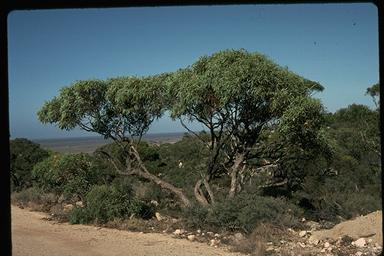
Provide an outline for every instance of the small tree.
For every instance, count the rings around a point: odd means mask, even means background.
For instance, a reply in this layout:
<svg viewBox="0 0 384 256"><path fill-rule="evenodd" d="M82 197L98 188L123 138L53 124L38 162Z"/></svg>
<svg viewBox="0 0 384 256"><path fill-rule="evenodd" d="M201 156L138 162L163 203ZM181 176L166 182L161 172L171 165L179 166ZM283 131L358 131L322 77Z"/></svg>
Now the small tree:
<svg viewBox="0 0 384 256"><path fill-rule="evenodd" d="M22 138L17 138L10 141L10 163L11 179L13 187L16 190L26 188L32 185L32 170L34 166L45 158L49 155L48 151L44 150L37 144L29 140Z"/></svg>
<svg viewBox="0 0 384 256"><path fill-rule="evenodd" d="M161 76L143 77L121 77L110 79L106 81L98 80L89 80L76 82L70 86L61 89L59 96L55 97L50 101L45 103L38 113L39 120L44 123L52 123L57 125L61 129L70 130L77 127L89 132L95 132L113 140L120 146L125 155L125 162L117 161L111 157L108 153L104 152L104 154L111 162L119 174L124 175L137 175L153 182L173 193L185 206L189 206L190 202L181 189L176 187L154 175L149 172L142 161L136 147L140 142L142 137L148 130L152 122L163 114L164 108L164 97L159 89L160 86L167 75L159 75Z"/></svg>
<svg viewBox="0 0 384 256"><path fill-rule="evenodd" d="M377 83L371 86L372 87L367 88L366 92L366 96L367 95L371 96L374 103L377 109L379 109L380 105L380 85L381 84Z"/></svg>

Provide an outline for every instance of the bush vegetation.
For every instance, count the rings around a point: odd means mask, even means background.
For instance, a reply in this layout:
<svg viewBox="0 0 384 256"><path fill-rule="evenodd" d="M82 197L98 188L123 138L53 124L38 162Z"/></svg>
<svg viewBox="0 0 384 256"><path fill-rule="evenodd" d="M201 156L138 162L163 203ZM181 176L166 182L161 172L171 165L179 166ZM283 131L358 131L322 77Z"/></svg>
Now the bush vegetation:
<svg viewBox="0 0 384 256"><path fill-rule="evenodd" d="M70 130L77 127L100 134L114 142L99 148L92 154L63 154L48 152L28 140L16 139L11 141L11 174L15 200L42 202L64 197L82 201L85 207L75 207L70 213L69 219L71 223L105 222L132 217L151 218L155 211L182 218L187 226L198 228L208 228L219 231L244 232L248 234L264 224L294 227L299 224L298 219L304 215L307 219L337 221L381 209L381 164L379 110L355 104L331 113L326 112L320 101L311 97L312 93L324 89L319 83L304 78L274 63L263 55L242 50L229 50L202 57L193 65L175 72L146 77L123 77L100 80L78 81L60 91L59 95L44 104L38 115L40 122L56 124L60 129ZM173 118L178 119L190 133L174 144L155 145L141 140L153 121L163 115L168 110ZM192 120L206 127L206 131L196 133L189 130L186 121ZM379 92L376 84L366 91L377 102Z"/></svg>
<svg viewBox="0 0 384 256"><path fill-rule="evenodd" d="M232 231L243 232L250 234L260 223L270 223L278 226L287 227L294 227L298 225L300 216L302 216L302 209L282 198L277 198L246 194L241 194L233 198L216 204L209 209L199 206L187 209L184 214L185 221L190 227L199 228L209 227L218 231Z"/></svg>
<svg viewBox="0 0 384 256"><path fill-rule="evenodd" d="M93 221L100 223L105 223L113 220L116 218L127 218L135 216L146 219L153 217L154 212L151 206L133 197L131 190L126 188L125 186L118 186L96 185L88 192L85 198L85 208L74 208L71 213L69 218L71 223L75 224L80 223L87 223Z"/></svg>
<svg viewBox="0 0 384 256"><path fill-rule="evenodd" d="M11 182L11 187L12 191L19 191L26 188L32 186L32 178L31 171L36 164L49 156L49 152L43 149L37 144L31 141L24 138L17 138L10 141L10 160Z"/></svg>
<svg viewBox="0 0 384 256"><path fill-rule="evenodd" d="M36 186L47 192L53 192L57 194L62 194L67 197L76 197L83 199L87 192L91 189L92 185L103 183L105 176L106 176L95 163L94 159L90 155L82 153L80 154L63 154L63 155L55 153L35 165L32 171L32 177L34 178Z"/></svg>

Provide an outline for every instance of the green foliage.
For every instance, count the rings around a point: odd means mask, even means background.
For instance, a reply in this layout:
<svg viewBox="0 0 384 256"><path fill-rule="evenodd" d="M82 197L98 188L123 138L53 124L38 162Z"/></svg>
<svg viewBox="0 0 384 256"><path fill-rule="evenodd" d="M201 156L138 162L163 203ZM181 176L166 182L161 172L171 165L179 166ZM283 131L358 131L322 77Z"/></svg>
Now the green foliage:
<svg viewBox="0 0 384 256"><path fill-rule="evenodd" d="M77 81L72 86L61 88L59 97L55 97L50 101L46 102L38 113L39 120L44 123L56 123L60 129L70 130L74 128L78 125L83 122L84 117L98 113L104 109L106 105L105 96L107 85L104 81L98 80L89 80L87 81Z"/></svg>
<svg viewBox="0 0 384 256"><path fill-rule="evenodd" d="M276 93L280 93L283 89L288 90L292 95L295 91L301 95L308 90L321 90L322 86L318 84L302 78L286 69L279 66L261 54L255 53L249 53L244 50L228 50L218 52L210 56L204 56L188 68L182 69L172 74L168 82L168 88L170 91L170 96L172 116L177 117L183 115L187 115L192 119L197 119L194 117L208 117L217 113L233 104L239 105L240 117L241 118L261 118L260 113L269 109L261 107L261 103L271 102L275 101ZM284 97L278 97L280 108L284 108L287 104L283 104L280 98L290 101L286 94ZM244 115L251 110L258 112L251 116ZM257 109L249 107L260 105ZM277 101L275 105L277 108Z"/></svg>
<svg viewBox="0 0 384 256"><path fill-rule="evenodd" d="M87 154L80 153L82 154L71 154L65 155L55 154L36 165L33 170L33 176L36 180L36 184L44 190L46 191L50 191L67 196L78 196L82 199L89 190L93 184L98 184L102 182L103 174L95 164L93 158Z"/></svg>
<svg viewBox="0 0 384 256"><path fill-rule="evenodd" d="M69 214L69 220L70 224L86 224L92 222L93 218L89 214L89 213L86 208L84 208L74 207Z"/></svg>
<svg viewBox="0 0 384 256"><path fill-rule="evenodd" d="M67 87L62 88L59 95L50 101L46 102L38 112L38 117L41 122L57 124L60 129L70 130L78 126L85 131L98 133L102 135L106 138L110 138L121 141L130 136L141 136L146 132L154 119L161 116L163 111L162 97L158 89L158 85L162 82L166 75L155 76L142 78L136 77L121 77L110 79L106 81L98 80L90 80L78 81Z"/></svg>
<svg viewBox="0 0 384 256"><path fill-rule="evenodd" d="M17 138L10 141L10 160L11 180L12 190L18 191L25 188L32 186L32 170L34 166L45 158L49 155L48 151L42 149L39 145L28 140L23 138Z"/></svg>
<svg viewBox="0 0 384 256"><path fill-rule="evenodd" d="M200 171L202 177L208 177L212 179L226 175L230 169L234 172L238 172L242 168L243 160L259 157L264 154L260 149L259 144L263 143L263 133L279 128L280 140L285 140L285 146L291 149L295 148L295 152L289 152L288 158L293 159L302 159L304 149L311 149L310 153L306 151L305 160L310 161L312 157L317 155L316 149L327 154L331 153L322 128L324 121L322 117L324 111L320 102L309 97L313 91L320 91L324 88L318 83L304 78L273 62L265 56L258 53L250 53L244 50L227 50L218 52L209 56L204 56L192 65L171 74L167 82L170 112L172 117L190 121L196 121L205 126L208 132L208 138L207 145L209 149L208 156L205 164L206 172ZM276 158L268 158L272 161L285 161L275 153ZM294 172L299 174L302 169L294 168ZM285 154L284 150L280 150L280 155ZM279 169L287 169L286 165ZM239 160L241 164L234 164ZM251 148L254 152L250 154Z"/></svg>
<svg viewBox="0 0 384 256"><path fill-rule="evenodd" d="M372 97L373 101L376 106L377 109L379 109L380 105L380 84L378 83L371 86L372 87L367 88L366 95L368 95Z"/></svg>
<svg viewBox="0 0 384 256"><path fill-rule="evenodd" d="M369 155L376 154L377 163L379 159L378 154L380 150L379 115L379 111L370 110L367 106L361 105L353 104L345 108L343 108L337 111L332 117L332 123L330 126L330 132L335 139L339 142L339 148L343 153L351 156L360 161L364 161L365 158L373 158Z"/></svg>
<svg viewBox="0 0 384 256"><path fill-rule="evenodd" d="M184 223L188 226L192 228L211 228L211 224L208 219L209 212L209 208L199 205L201 204L196 204L191 207L187 208L182 211Z"/></svg>
<svg viewBox="0 0 384 256"><path fill-rule="evenodd" d="M237 231L243 231L250 234L260 223L266 222L282 226L293 226L298 223L298 218L302 212L298 207L281 198L266 197L248 194L240 194L233 199L229 199L215 205L210 209L200 207L188 209L185 214L185 220L189 225L197 227L203 227L207 225L218 230Z"/></svg>
<svg viewBox="0 0 384 256"><path fill-rule="evenodd" d="M160 159L160 154L159 156L158 148L146 142L140 142L140 143L137 148L138 151L143 162L144 161L152 162Z"/></svg>
<svg viewBox="0 0 384 256"><path fill-rule="evenodd" d="M278 65L263 55L242 50L226 50L202 57L192 65L172 73L146 77L119 77L106 80L78 81L60 91L60 95L45 103L38 113L39 120L44 123L54 123L61 129L71 130L77 126L86 131L98 133L116 142L99 149L93 156L81 155L53 155L40 162L40 158L34 156L30 162L16 153L11 160L18 158L23 164L12 166L15 186L29 186L30 177L28 171L38 162L32 171L37 183L45 191L85 197L85 209L74 209L71 215L71 223L86 223L94 220L104 222L117 218L126 218L133 214L144 217L153 215L153 210L138 199L157 200L162 208L172 208L176 194L160 190L155 184L159 178L182 189L188 197L193 197L194 186L199 179L208 178L217 203L210 208L191 207L186 210L186 221L193 226L211 226L216 229L250 231L261 222L285 225L289 222L294 223L301 211L293 203L303 208L308 216L316 218L335 219L338 215L346 218L380 208L381 198L381 160L379 125L379 108L372 110L365 106L354 104L335 113L326 113L320 101L312 98L311 93L324 89L319 83L304 78ZM155 119L161 117L164 111L169 111L172 117L180 119L185 127L188 121L199 121L208 132L185 137L175 144L152 145L139 141ZM288 200L244 193L251 191L260 191L259 187L251 189L243 188L243 192L231 200L227 198L229 179L228 173L251 175L250 171L266 164L275 165L271 174L258 182L258 186L264 183L288 181L284 187L272 188L274 195L284 194ZM130 167L138 167L136 175L144 168L146 173L139 178L118 178L111 163L101 157L103 151L117 161L118 167L123 171ZM378 84L367 89L367 94L378 104L379 88ZM201 189L202 195L209 190L203 185ZM232 170L238 158L240 165ZM244 164L249 168L240 174ZM348 199L348 195L354 196L354 200Z"/></svg>
<svg viewBox="0 0 384 256"><path fill-rule="evenodd" d="M101 185L99 186L94 186L85 197L86 206L83 210L75 209L70 216L71 223L84 223L94 221L104 223L112 220L116 218L126 218L135 215L144 218L148 218L152 217L154 213L152 208L144 203L134 198L130 189L126 189L123 187Z"/></svg>
<svg viewBox="0 0 384 256"><path fill-rule="evenodd" d="M293 198L305 211L306 217L320 220L339 221L340 217L347 219L361 215L367 214L373 211L380 210L382 202L381 195L381 187L371 188L359 188L353 180L348 180L349 175L344 175L320 180L307 179L304 184L304 189L295 193Z"/></svg>
<svg viewBox="0 0 384 256"><path fill-rule="evenodd" d="M331 172L327 175L309 176L305 179L300 190L294 194L294 199L305 208L308 215L314 218L332 220L337 220L337 215L345 218L349 218L376 210L381 209L381 179L379 131L379 115L378 111L369 109L367 106L353 104L345 108L341 109L334 113L327 116L329 128L328 131L329 136L334 142L334 152L330 167ZM315 163L315 167L320 164Z"/></svg>
<svg viewBox="0 0 384 256"><path fill-rule="evenodd" d="M160 166L157 168L159 173L167 180L179 187L182 187L187 193L192 191L193 181L198 178L201 171L204 170L205 165L208 155L207 148L196 138L188 135L183 137L183 139L173 144L164 144L159 147L160 161ZM183 164L182 168L179 168L179 164L180 160Z"/></svg>

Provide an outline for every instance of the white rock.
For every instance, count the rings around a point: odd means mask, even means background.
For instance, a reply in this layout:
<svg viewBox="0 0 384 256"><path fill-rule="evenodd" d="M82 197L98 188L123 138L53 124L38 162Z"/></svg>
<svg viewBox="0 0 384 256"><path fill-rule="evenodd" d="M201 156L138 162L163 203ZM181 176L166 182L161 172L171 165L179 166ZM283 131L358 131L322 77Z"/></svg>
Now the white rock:
<svg viewBox="0 0 384 256"><path fill-rule="evenodd" d="M314 245L318 245L320 241L319 240L312 237L310 237L308 241L309 243Z"/></svg>
<svg viewBox="0 0 384 256"><path fill-rule="evenodd" d="M357 247L364 247L366 244L366 240L363 238L359 238L358 240L354 241L354 245Z"/></svg>
<svg viewBox="0 0 384 256"><path fill-rule="evenodd" d="M325 251L326 253L326 249L324 247L320 252L324 253Z"/></svg>
<svg viewBox="0 0 384 256"><path fill-rule="evenodd" d="M272 251L274 251L274 248L271 246L267 247L266 250L267 252Z"/></svg>
<svg viewBox="0 0 384 256"><path fill-rule="evenodd" d="M357 256L359 256L363 255L363 253L359 251L358 252L357 251L355 255Z"/></svg>
<svg viewBox="0 0 384 256"><path fill-rule="evenodd" d="M199 235L201 232L201 230L199 229L196 231Z"/></svg>
<svg viewBox="0 0 384 256"><path fill-rule="evenodd" d="M297 243L300 247L305 248L306 247L304 243L300 242Z"/></svg>
<svg viewBox="0 0 384 256"><path fill-rule="evenodd" d="M219 238L220 236L217 232L216 234L215 232L214 237Z"/></svg>
<svg viewBox="0 0 384 256"><path fill-rule="evenodd" d="M194 235L188 235L187 238L188 240L193 241L195 240L196 236Z"/></svg>
<svg viewBox="0 0 384 256"><path fill-rule="evenodd" d="M308 231L300 231L299 234L300 237L302 237L306 236L307 232Z"/></svg>
<svg viewBox="0 0 384 256"><path fill-rule="evenodd" d="M372 239L368 239L368 243L372 243L373 240Z"/></svg>
<svg viewBox="0 0 384 256"><path fill-rule="evenodd" d="M78 201L74 204L78 207L83 208L84 206L82 201Z"/></svg>
<svg viewBox="0 0 384 256"><path fill-rule="evenodd" d="M172 233L175 235L180 235L184 233L185 231L182 229L177 229Z"/></svg>
<svg viewBox="0 0 384 256"><path fill-rule="evenodd" d="M64 204L63 210L64 212L68 212L72 210L74 207L74 205L72 204L66 204L65 206Z"/></svg>
<svg viewBox="0 0 384 256"><path fill-rule="evenodd" d="M153 205L157 207L159 204L156 200L152 200L149 202Z"/></svg>
<svg viewBox="0 0 384 256"><path fill-rule="evenodd" d="M210 246L215 246L215 247L221 242L219 240L213 239L211 240L210 241Z"/></svg>
<svg viewBox="0 0 384 256"><path fill-rule="evenodd" d="M158 221L162 221L163 219L163 218L159 212L157 212L156 211L155 216Z"/></svg>
<svg viewBox="0 0 384 256"><path fill-rule="evenodd" d="M310 228L311 231L320 229L321 227L321 226L318 222L312 221L308 221L307 223L306 221L306 225Z"/></svg>
<svg viewBox="0 0 384 256"><path fill-rule="evenodd" d="M288 228L287 230L292 233L296 233L295 232L292 228Z"/></svg>
<svg viewBox="0 0 384 256"><path fill-rule="evenodd" d="M207 235L212 236L215 234L212 232L207 232L206 231Z"/></svg>
<svg viewBox="0 0 384 256"><path fill-rule="evenodd" d="M325 242L324 244L324 248L326 248L330 247L330 243L329 242Z"/></svg>
<svg viewBox="0 0 384 256"><path fill-rule="evenodd" d="M235 233L234 236L236 240L243 240L244 238L243 234L241 233Z"/></svg>
<svg viewBox="0 0 384 256"><path fill-rule="evenodd" d="M301 221L304 222L307 220L303 217Z"/></svg>

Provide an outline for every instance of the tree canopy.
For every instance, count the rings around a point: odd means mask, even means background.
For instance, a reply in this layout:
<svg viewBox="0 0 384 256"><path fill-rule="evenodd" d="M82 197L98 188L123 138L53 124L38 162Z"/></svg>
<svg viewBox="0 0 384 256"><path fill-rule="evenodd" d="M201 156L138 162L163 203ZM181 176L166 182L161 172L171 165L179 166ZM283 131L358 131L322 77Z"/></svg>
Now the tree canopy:
<svg viewBox="0 0 384 256"><path fill-rule="evenodd" d="M279 126L285 136L298 137L304 135L313 141L318 138L316 134L322 124L321 117L323 110L320 102L309 98L312 92L324 90L322 86L318 83L304 78L275 63L262 54L256 53L249 53L244 50L225 50L209 56L204 56L190 66L173 73L167 81L171 114L172 118L180 118L182 125L188 129L185 120L198 122L207 128L210 136L209 147L212 155L208 164L208 170L202 178L211 200L213 200L208 183L211 178L225 170L218 168L219 155L224 154L228 160L226 166L230 168L231 184L229 195L233 198L238 186L238 173L247 159L251 148L260 142L260 136L263 131L272 129ZM200 186L201 181L197 181L196 188Z"/></svg>

